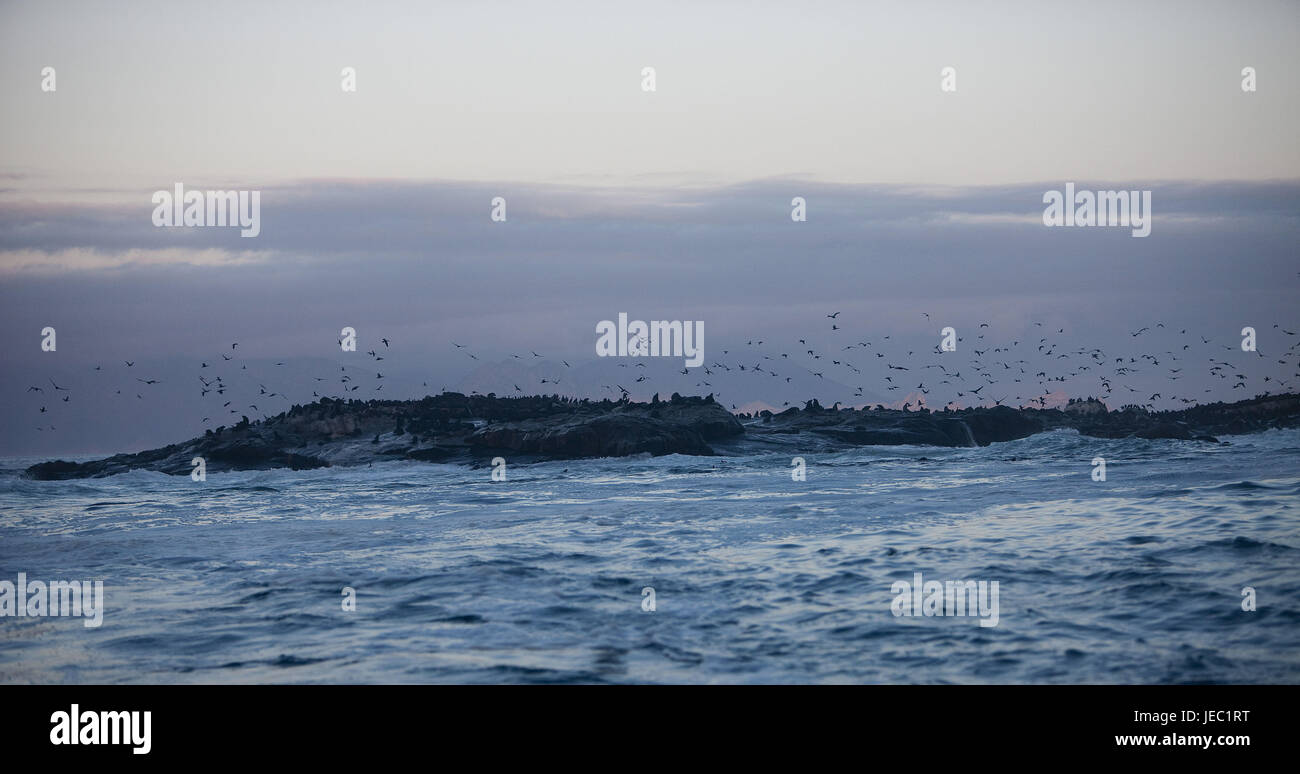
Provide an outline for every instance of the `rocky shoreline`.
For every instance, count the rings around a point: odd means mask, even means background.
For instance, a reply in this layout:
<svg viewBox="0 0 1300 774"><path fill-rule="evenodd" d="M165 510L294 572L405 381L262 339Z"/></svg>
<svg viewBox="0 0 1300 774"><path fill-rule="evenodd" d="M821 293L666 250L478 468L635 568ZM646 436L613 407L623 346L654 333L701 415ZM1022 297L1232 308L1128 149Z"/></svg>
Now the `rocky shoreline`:
<svg viewBox="0 0 1300 774"><path fill-rule="evenodd" d="M1176 411L1151 412L1134 407L1112 412L1097 400L1077 401L1061 409L972 408L953 411L902 411L879 408L824 408L816 401L778 413L735 416L710 396L655 399L647 403L578 400L554 396L506 398L446 393L412 401L364 401L323 398L260 422L242 421L163 448L85 462L51 461L30 466L23 475L36 480L57 480L105 476L140 469L187 476L195 457L203 458L207 472L280 468L309 469L399 459L477 464L502 455L513 462L637 455L743 453L746 441L758 450L769 443L787 446L816 438L818 448L909 444L955 447L985 446L1067 427L1085 435L1103 438L1161 438L1217 443L1217 436L1300 426L1300 395L1265 396L1229 404L1217 403Z"/></svg>

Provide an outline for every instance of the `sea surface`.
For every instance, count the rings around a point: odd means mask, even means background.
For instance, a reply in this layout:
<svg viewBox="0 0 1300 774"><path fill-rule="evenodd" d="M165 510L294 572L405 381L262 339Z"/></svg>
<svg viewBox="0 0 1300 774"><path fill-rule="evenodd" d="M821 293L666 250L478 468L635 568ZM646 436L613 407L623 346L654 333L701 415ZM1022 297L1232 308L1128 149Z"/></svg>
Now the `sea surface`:
<svg viewBox="0 0 1300 774"><path fill-rule="evenodd" d="M0 683L557 683L1293 683L1300 682L1300 430L1225 437L1226 444L1086 438L1065 430L983 448L878 447L806 455L807 481L792 481L791 454L603 459L506 466L506 481L492 482L490 467L394 462L367 467L209 474L205 483L145 471L82 481L36 482L18 477L30 460L0 460L0 580L103 580L106 611L98 629L75 618L0 617ZM970 616L894 616L892 584L917 573L927 580L998 581L999 624L984 628ZM1256 611L1243 610L1243 587L1255 589ZM1105 482L1091 478L1097 455L1107 462ZM355 589L355 610L344 611L344 587Z"/></svg>

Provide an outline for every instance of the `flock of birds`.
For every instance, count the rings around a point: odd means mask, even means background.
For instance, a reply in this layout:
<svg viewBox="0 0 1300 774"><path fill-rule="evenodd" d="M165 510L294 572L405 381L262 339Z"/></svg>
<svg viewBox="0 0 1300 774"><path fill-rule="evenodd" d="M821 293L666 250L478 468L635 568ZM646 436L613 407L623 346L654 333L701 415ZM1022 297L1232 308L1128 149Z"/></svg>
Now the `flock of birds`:
<svg viewBox="0 0 1300 774"><path fill-rule="evenodd" d="M996 344L989 339L992 324L981 321L971 337L956 336L956 351L944 351L937 335L932 349L909 348L885 335L873 339L850 336L839 311L827 314L827 334L814 346L808 336L791 340L789 347L775 347L760 338L746 341L743 349L729 350L696 369L694 388L723 398L711 380L723 372L749 380L829 380L868 406L867 389L901 394L894 402L874 404L906 410L1005 404L1043 408L1063 391L1155 410L1157 402L1184 407L1219 399L1286 392L1300 373L1298 334L1277 324L1261 338L1269 347L1243 352L1240 338L1210 337L1157 322L1130 332L1134 351L1068 345L1066 331L1033 321L1030 336ZM276 374L251 376L235 342L217 358L197 362L195 391L203 406L202 425L221 424L223 419L260 414L264 420L297 403L322 398L384 398L384 362L392 350L392 341L383 336L364 355L370 359L368 366L340 364L335 376L315 376L310 400L304 393L291 398L288 387L275 387ZM599 386L611 397L627 399L635 389L649 394L657 386L645 360L619 358L618 367L629 369L627 380ZM51 407L73 402L74 389L47 378L47 384L30 385L26 391L39 397L37 412L43 418L53 416ZM135 373L136 361L125 360L121 367L133 380L127 394L143 402L164 380ZM576 380L540 376L536 387L528 390L513 379L506 394L558 393L562 383L575 387ZM684 366L666 389L688 391L693 369ZM733 378L728 389L741 389L750 398L763 393L763 384L748 380L741 388ZM510 359L527 363L554 362L530 349L527 355L510 353ZM1252 381L1244 364L1252 359L1272 372ZM480 363L484 362L465 344L451 341L452 350ZM37 430L56 431L53 421ZM1131 385L1140 378L1148 386L1144 389ZM559 360L565 370L574 368L567 360ZM272 368L287 366L286 361L275 361ZM95 365L93 371L104 373L104 365ZM124 396L119 386L113 396Z"/></svg>
<svg viewBox="0 0 1300 774"><path fill-rule="evenodd" d="M1128 333L1135 345L1152 342L1162 330L1174 338L1144 351L1068 345L1064 327L1053 331L1041 322L1032 322L1033 335L996 345L988 339L992 324L980 322L973 340L957 335L956 350L945 352L939 340L928 350L895 345L889 334L871 339L810 345L807 337L796 339L789 351L772 351L763 340L747 340L743 354L723 350L724 360L715 360L703 372L707 378L718 369L791 382L791 370L854 387L853 398L866 398L866 381L874 380L886 393L901 392L906 397L876 406L906 409L955 408L978 405L1001 405L1010 400L1017 406L1044 408L1067 387L1079 395L1156 410L1158 400L1182 408L1213 400L1206 397L1218 393L1220 398L1239 399L1262 395L1288 391L1300 373L1297 332L1273 324L1284 345L1268 354L1264 349L1242 350L1240 338L1208 337L1179 328L1176 334L1161 321ZM1252 383L1244 364L1252 358L1273 372ZM830 338L844 335L839 311L827 314ZM1150 392L1130 384L1138 379L1160 386ZM1201 368L1209 381L1194 385ZM936 390L947 400L926 398ZM711 387L705 379L695 386ZM920 313L930 323L930 313Z"/></svg>

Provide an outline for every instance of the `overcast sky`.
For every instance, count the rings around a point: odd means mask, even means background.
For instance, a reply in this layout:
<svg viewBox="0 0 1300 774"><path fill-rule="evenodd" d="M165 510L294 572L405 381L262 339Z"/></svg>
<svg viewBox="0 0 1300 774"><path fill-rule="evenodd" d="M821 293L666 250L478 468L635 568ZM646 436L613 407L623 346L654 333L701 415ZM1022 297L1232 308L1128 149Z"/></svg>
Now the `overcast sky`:
<svg viewBox="0 0 1300 774"><path fill-rule="evenodd" d="M847 336L927 351L949 323L972 344L982 321L999 343L1037 341L1035 321L1066 330L1061 347L1133 348L1132 331L1164 321L1196 332L1196 371L1237 344L1242 325L1258 327L1270 353L1291 346L1300 280L1299 5L1292 3L960 3L517 3L41 3L0 4L0 324L11 333L0 342L0 454L114 451L191 436L214 407L195 389L202 361L217 369L234 341L261 383L278 378L295 400L311 400L312 377L337 361L339 328L356 326L367 349L391 338L389 398L453 387L522 379L511 354L593 362L594 324L623 312L645 319L705 320L708 362L762 337L767 355L793 354L799 337L829 353ZM150 195L179 181L193 189L234 188L262 191L261 235L243 240L234 229L155 229ZM1135 240L1126 228L1052 229L1042 226L1043 194L1072 180L1079 188L1152 190L1152 236ZM894 396L859 354L865 375L840 374L823 397ZM709 385L730 401L795 400L772 381ZM673 382L675 366L654 377L664 390L706 392L694 374ZM141 397L126 359L169 383ZM58 353L41 352L39 331L56 325ZM66 378L73 395L25 390ZM508 222L492 223L489 202L506 197ZM793 196L808 200L808 222L791 222ZM940 91L941 68L956 67L957 92ZM356 67L357 92L341 90L341 68ZM42 67L55 67L57 91L41 91ZM1258 90L1243 93L1241 69L1255 67ZM642 91L642 67L656 68L656 92ZM1252 378L1288 376L1251 361ZM591 370L587 387L597 395L608 374ZM1071 395L1095 392L1095 383L1063 385ZM805 380L823 364L791 366ZM479 364L449 342L469 344Z"/></svg>
<svg viewBox="0 0 1300 774"><path fill-rule="evenodd" d="M1300 175L1297 143L1300 5L1293 2L817 2L491 3L437 2L171 2L19 2L0 5L0 83L7 113L0 159L5 168L76 188L162 187L173 180L224 180L256 186L293 178L360 177L642 185L650 182L717 184L783 176L852 183L999 184L1086 176L1096 179L1263 179ZM45 65L57 68L57 95L40 92L39 73ZM1243 94L1240 70L1256 68L1259 90ZM940 70L957 69L957 92L940 91ZM341 91L341 68L357 69L357 92ZM641 91L641 69L656 68L656 92Z"/></svg>

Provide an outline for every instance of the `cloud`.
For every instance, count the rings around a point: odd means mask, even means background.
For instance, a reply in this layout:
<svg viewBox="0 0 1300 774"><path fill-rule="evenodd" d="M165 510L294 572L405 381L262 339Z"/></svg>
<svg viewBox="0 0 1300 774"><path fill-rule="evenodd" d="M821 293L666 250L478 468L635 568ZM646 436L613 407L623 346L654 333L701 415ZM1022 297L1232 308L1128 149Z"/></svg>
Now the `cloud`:
<svg viewBox="0 0 1300 774"><path fill-rule="evenodd" d="M233 228L155 228L151 222L151 191L121 192L116 204L17 203L0 210L0 251L38 250L52 255L75 248L106 256L131 254L184 263L214 261L217 252L200 259L187 254L213 250L234 256L267 255L269 251L321 261L359 256L480 255L513 251L534 252L549 260L548 251L564 251L566 262L599 261L612 254L656 250L662 258L686 245L724 255L737 249L838 243L856 239L863 246L921 240L942 241L957 226L961 238L1021 239L1027 244L1069 243L1071 238L1040 229L1043 191L1062 189L1066 180L1011 186L957 187L838 185L783 179L712 188L613 188L501 183L419 182L384 180L309 180L261 188L263 232L256 240L243 240ZM1157 234L1176 238L1194 236L1208 228L1217 232L1294 233L1300 208L1299 182L1072 182L1080 190L1153 190ZM798 195L809 201L808 223L790 224L790 199ZM506 198L508 219L503 225L489 220L490 202L497 196ZM126 259L68 260L68 269L121 265ZM1092 233L1109 240L1116 232L1096 231Z"/></svg>
<svg viewBox="0 0 1300 774"><path fill-rule="evenodd" d="M54 250L30 249L0 250L0 275L30 274L61 274L70 272L157 266L178 266L227 267L270 261L273 255L271 251L250 250L238 251L216 248L193 249L175 248L131 248L119 250L76 247Z"/></svg>

